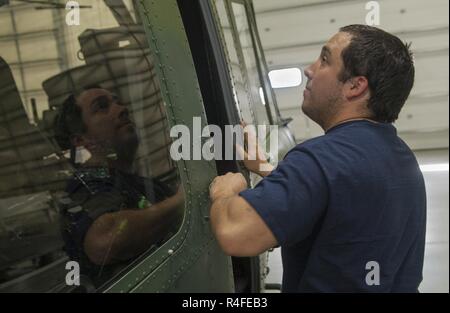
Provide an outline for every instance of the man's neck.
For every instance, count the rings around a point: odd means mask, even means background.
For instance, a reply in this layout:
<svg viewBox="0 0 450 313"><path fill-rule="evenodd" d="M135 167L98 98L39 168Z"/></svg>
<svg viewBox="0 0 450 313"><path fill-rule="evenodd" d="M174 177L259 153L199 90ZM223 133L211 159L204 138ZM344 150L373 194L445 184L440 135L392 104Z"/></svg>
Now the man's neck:
<svg viewBox="0 0 450 313"><path fill-rule="evenodd" d="M325 123L322 127L324 130L326 132L337 125L352 121L363 120L365 120L374 121L370 114L344 114L336 116Z"/></svg>
<svg viewBox="0 0 450 313"><path fill-rule="evenodd" d="M133 173L134 168L133 167L133 162L119 157L109 156L96 156L98 157L93 157L85 163L85 166L94 167L100 167L113 168L121 171L127 173Z"/></svg>
<svg viewBox="0 0 450 313"><path fill-rule="evenodd" d="M110 165L111 167L119 170L126 173L131 174L134 172L133 163L133 162L126 161L119 159L111 161Z"/></svg>

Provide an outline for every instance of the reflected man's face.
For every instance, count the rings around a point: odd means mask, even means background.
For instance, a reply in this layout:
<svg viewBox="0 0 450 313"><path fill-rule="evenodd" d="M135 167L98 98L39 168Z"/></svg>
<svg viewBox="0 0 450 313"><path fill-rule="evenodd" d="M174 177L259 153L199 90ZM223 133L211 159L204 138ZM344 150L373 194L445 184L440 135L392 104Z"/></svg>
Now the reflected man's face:
<svg viewBox="0 0 450 313"><path fill-rule="evenodd" d="M76 102L82 111L82 118L86 128L86 132L82 136L82 143L91 153L100 152L111 153L116 152L134 153L138 143L137 135L135 125L130 119L128 110L115 95L104 89L96 88L89 89L81 93Z"/></svg>

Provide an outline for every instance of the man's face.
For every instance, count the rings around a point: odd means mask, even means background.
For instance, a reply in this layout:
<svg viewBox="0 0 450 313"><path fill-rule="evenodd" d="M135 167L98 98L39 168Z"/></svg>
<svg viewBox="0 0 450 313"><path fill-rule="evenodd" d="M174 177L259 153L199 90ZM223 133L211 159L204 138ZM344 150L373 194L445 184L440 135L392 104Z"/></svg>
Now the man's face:
<svg viewBox="0 0 450 313"><path fill-rule="evenodd" d="M89 89L81 93L77 99L77 103L80 107L82 111L82 118L87 130L83 136L83 143L91 153L102 153L106 154L119 152L134 153L138 143L135 126L129 117L129 113L127 109L118 99L115 95L104 89Z"/></svg>
<svg viewBox="0 0 450 313"><path fill-rule="evenodd" d="M338 76L343 67L343 63L341 55L342 50L350 44L351 35L344 32L339 32L330 39L324 46L318 59L304 71L308 79L304 94L302 109L305 114L320 125L322 126L325 121L335 114L338 109L340 104L344 98L342 92L343 83L338 80Z"/></svg>

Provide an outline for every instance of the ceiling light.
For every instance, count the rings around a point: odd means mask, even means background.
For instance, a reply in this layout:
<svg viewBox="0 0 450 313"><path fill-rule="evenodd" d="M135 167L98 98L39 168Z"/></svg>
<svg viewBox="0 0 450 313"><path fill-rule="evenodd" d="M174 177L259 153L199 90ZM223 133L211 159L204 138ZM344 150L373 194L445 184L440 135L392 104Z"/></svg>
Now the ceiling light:
<svg viewBox="0 0 450 313"><path fill-rule="evenodd" d="M269 76L272 88L280 88L295 87L301 85L302 81L302 71L298 68L285 68L287 69L273 70L269 72Z"/></svg>

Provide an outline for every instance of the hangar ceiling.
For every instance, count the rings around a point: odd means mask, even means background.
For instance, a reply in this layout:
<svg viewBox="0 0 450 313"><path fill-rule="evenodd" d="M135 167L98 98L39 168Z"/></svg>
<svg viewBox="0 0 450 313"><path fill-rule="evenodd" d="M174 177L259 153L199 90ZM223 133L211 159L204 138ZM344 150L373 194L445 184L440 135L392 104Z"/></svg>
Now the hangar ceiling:
<svg viewBox="0 0 450 313"><path fill-rule="evenodd" d="M416 81L411 95L396 125L401 136L415 149L423 149L448 147L448 113L449 109L448 86L448 49L449 45L448 0L399 0L395 1L379 0L380 10L380 27L399 36L402 40L411 42L416 64ZM11 4L16 6L15 12L4 7L0 10L0 52L12 69L28 115L32 116L31 98L36 102L38 116L48 103L40 82L63 70L81 64L75 52L79 50L76 38L84 28L83 26L65 27L61 24L64 20L65 10L47 9L40 12L41 17L38 23L32 19L35 6L12 0ZM360 0L254 0L258 26L267 61L270 69L298 67L302 70L318 56L321 46L342 26L355 23L364 23L367 12L365 8L367 1ZM293 117L292 127L298 142L322 134L322 130L313 122L304 116L300 109L304 84L299 87L276 89L276 94L283 117ZM114 20L102 0L89 1L83 0L80 4L103 8L100 14L95 10L96 17L91 15L88 10L82 10L81 19L88 20L91 25L104 28L113 26ZM63 35L66 40L56 40ZM130 1L124 1L131 9Z"/></svg>
<svg viewBox="0 0 450 313"><path fill-rule="evenodd" d="M396 124L400 135L413 149L424 149L448 147L449 138L448 131L449 99L448 95L449 77L448 67L449 59L449 25L448 10L449 2L445 0L399 0L395 1L379 0L380 12L380 23L379 27L400 37L403 41L412 42L412 49L415 55L416 73L415 85L407 102ZM254 0L258 26L267 61L270 69L277 69L289 67L298 67L302 70L317 58L322 46L340 27L350 24L364 24L368 11L365 7L368 1L358 0ZM296 135L296 139L300 141L322 134L322 130L313 122L306 118L300 110L304 83L300 87L275 89L282 115L293 117L295 121L291 124Z"/></svg>

